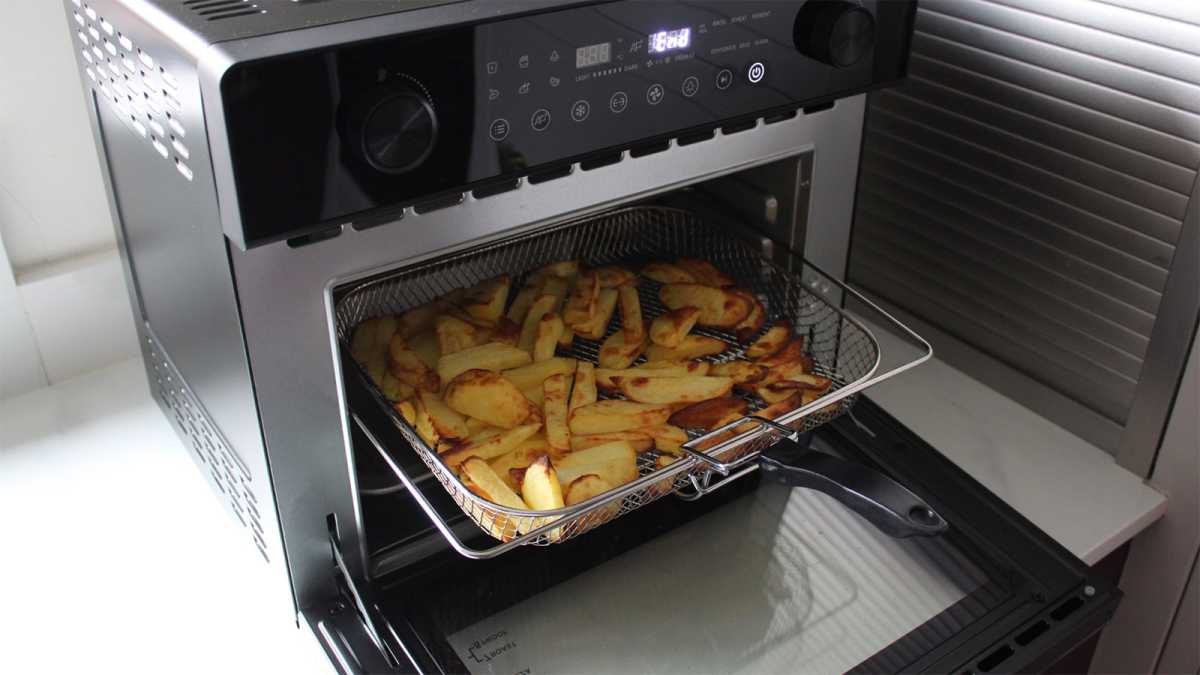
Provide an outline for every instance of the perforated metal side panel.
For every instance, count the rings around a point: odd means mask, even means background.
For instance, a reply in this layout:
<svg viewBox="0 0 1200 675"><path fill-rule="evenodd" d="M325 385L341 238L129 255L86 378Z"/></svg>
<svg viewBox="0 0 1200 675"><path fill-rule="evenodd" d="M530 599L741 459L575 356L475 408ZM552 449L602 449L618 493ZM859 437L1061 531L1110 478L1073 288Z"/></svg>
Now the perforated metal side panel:
<svg viewBox="0 0 1200 675"><path fill-rule="evenodd" d="M138 45L115 24L84 0L72 0L70 11L75 33L77 57L88 84L97 92L97 99L112 107L125 126L144 139L148 152L153 152L174 166L179 176L188 181L194 180L194 173L189 163L192 153L187 144L187 136L192 131L184 125L179 79L174 75L147 50Z"/></svg>
<svg viewBox="0 0 1200 675"><path fill-rule="evenodd" d="M150 335L149 327L142 347L150 380L152 393L183 440L215 490L222 494L229 509L236 518L250 533L255 545L266 560L271 562L258 508L259 500L251 473L226 441L156 340Z"/></svg>

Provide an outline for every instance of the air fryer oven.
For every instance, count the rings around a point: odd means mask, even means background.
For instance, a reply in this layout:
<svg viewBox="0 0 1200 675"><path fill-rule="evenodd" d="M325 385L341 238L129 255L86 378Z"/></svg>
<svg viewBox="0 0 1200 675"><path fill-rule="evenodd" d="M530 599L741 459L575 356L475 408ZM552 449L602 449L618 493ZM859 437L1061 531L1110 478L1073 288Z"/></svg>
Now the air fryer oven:
<svg viewBox="0 0 1200 675"><path fill-rule="evenodd" d="M1120 594L868 400L870 384L918 365L930 352L920 337L843 285L867 91L897 82L906 72L915 3L826 0L664 2L293 2L289 0L65 0L152 392L216 493L274 574L281 616L309 626L342 672L700 671L817 669L1013 671L1035 669L1095 630L1110 614ZM343 349L349 306L401 312L411 275L546 241L575 237L562 253L594 262L615 258L625 244L646 252L654 237L683 222L706 235L679 239L677 248L710 244L772 305L817 308L816 320L791 317L828 351L816 359L842 376L830 393L708 454L691 449L669 474L669 489L630 488L616 519L555 538L548 528L500 542L479 526L462 493L390 412ZM783 447L798 461L813 450L843 478L812 470L802 480L763 454ZM363 304L374 284L393 293L391 302ZM533 255L512 259L512 274L526 273Z"/></svg>

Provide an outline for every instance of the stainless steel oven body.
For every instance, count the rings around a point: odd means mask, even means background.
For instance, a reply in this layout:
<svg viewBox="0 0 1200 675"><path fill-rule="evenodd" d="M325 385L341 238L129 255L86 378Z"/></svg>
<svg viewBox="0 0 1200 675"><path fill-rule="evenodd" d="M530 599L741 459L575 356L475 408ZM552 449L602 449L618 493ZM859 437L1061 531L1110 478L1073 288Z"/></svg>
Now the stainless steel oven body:
<svg viewBox="0 0 1200 675"><path fill-rule="evenodd" d="M617 162L587 170L569 161L570 174L542 183L520 182L519 188L482 199L467 191L452 206L424 213L410 205L386 215L392 225L364 228L333 222L337 237L248 242L243 231L221 83L234 65L348 43L420 32L440 27L582 4L569 2L454 3L365 18L355 17L357 3L271 4L234 16L165 3L66 0L102 157L151 383L204 470L268 562L286 570L297 606L309 605L330 593L328 517L336 519L348 565L359 572L366 569L346 410L333 330L331 290L341 284L443 253L745 169L811 153L811 184L792 186L811 195L800 220L807 223L809 257L831 270L844 268L856 178L865 104L862 94L839 99L834 107L769 123L754 115L748 127L687 146L670 139L670 150L637 157L622 149ZM289 25L310 12L334 12L310 29ZM801 182L795 169L783 179Z"/></svg>
<svg viewBox="0 0 1200 675"><path fill-rule="evenodd" d="M272 569L283 614L303 613L341 670L448 667L418 650L427 637L372 598L371 579L450 550L439 537L405 539L381 557L368 549L368 525L358 476L374 445L357 438L348 393L357 386L340 353L335 327L335 293L355 282L490 242L695 186L756 224L759 233L840 279L846 267L867 91L904 76L914 5L908 2L812 0L736 2L425 1L389 3L273 0L64 0L112 210L151 390L218 494ZM1010 563L1024 571L1064 563L1057 590L1027 608L1035 616L1083 581L1055 546L1026 523L1015 526L1046 555ZM1105 587L1089 616L1110 612L1116 597ZM950 660L988 648L965 636ZM957 497L998 508L970 484ZM385 512L388 528L409 517L417 530L422 515ZM994 627L1001 638L1020 627L1011 616ZM931 449L924 460L962 481ZM330 615L312 611L350 603L356 611ZM841 301L837 287L818 282L813 290ZM983 507L973 503L961 517L977 522Z"/></svg>

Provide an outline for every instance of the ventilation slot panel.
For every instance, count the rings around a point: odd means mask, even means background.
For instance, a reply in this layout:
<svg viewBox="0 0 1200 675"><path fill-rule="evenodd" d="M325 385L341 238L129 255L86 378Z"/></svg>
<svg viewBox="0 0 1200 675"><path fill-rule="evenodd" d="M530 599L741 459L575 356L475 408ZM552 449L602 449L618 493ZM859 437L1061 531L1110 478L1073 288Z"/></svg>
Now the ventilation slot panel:
<svg viewBox="0 0 1200 675"><path fill-rule="evenodd" d="M213 21L266 13L266 10L262 9L255 3L245 0L183 0L182 4L207 21Z"/></svg>
<svg viewBox="0 0 1200 675"><path fill-rule="evenodd" d="M71 12L77 38L81 44L79 54L81 70L101 101L112 109L132 133L143 139L149 151L162 159L172 163L181 179L191 183L196 176L188 163L192 152L182 140L189 131L179 118L183 110L179 79L172 74L151 54L139 46L116 25L82 2ZM239 0L196 0L196 3L237 2L239 11L244 11L247 5Z"/></svg>
<svg viewBox="0 0 1200 675"><path fill-rule="evenodd" d="M224 439L170 361L164 357L164 353L154 338L147 336L143 345L148 365L152 392L166 411L168 419L202 466L214 487L223 497L236 519L248 530L255 545L266 560L270 562L254 491L253 478L246 466Z"/></svg>

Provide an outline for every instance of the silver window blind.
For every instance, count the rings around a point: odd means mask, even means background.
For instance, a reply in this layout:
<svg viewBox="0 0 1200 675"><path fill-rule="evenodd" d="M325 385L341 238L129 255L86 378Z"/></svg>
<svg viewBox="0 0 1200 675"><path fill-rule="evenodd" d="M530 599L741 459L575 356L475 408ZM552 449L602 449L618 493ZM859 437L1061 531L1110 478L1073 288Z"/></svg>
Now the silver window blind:
<svg viewBox="0 0 1200 675"><path fill-rule="evenodd" d="M921 0L908 83L871 95L848 276L851 281L1120 425L1126 423L1200 162L1200 3L1073 0Z"/></svg>

